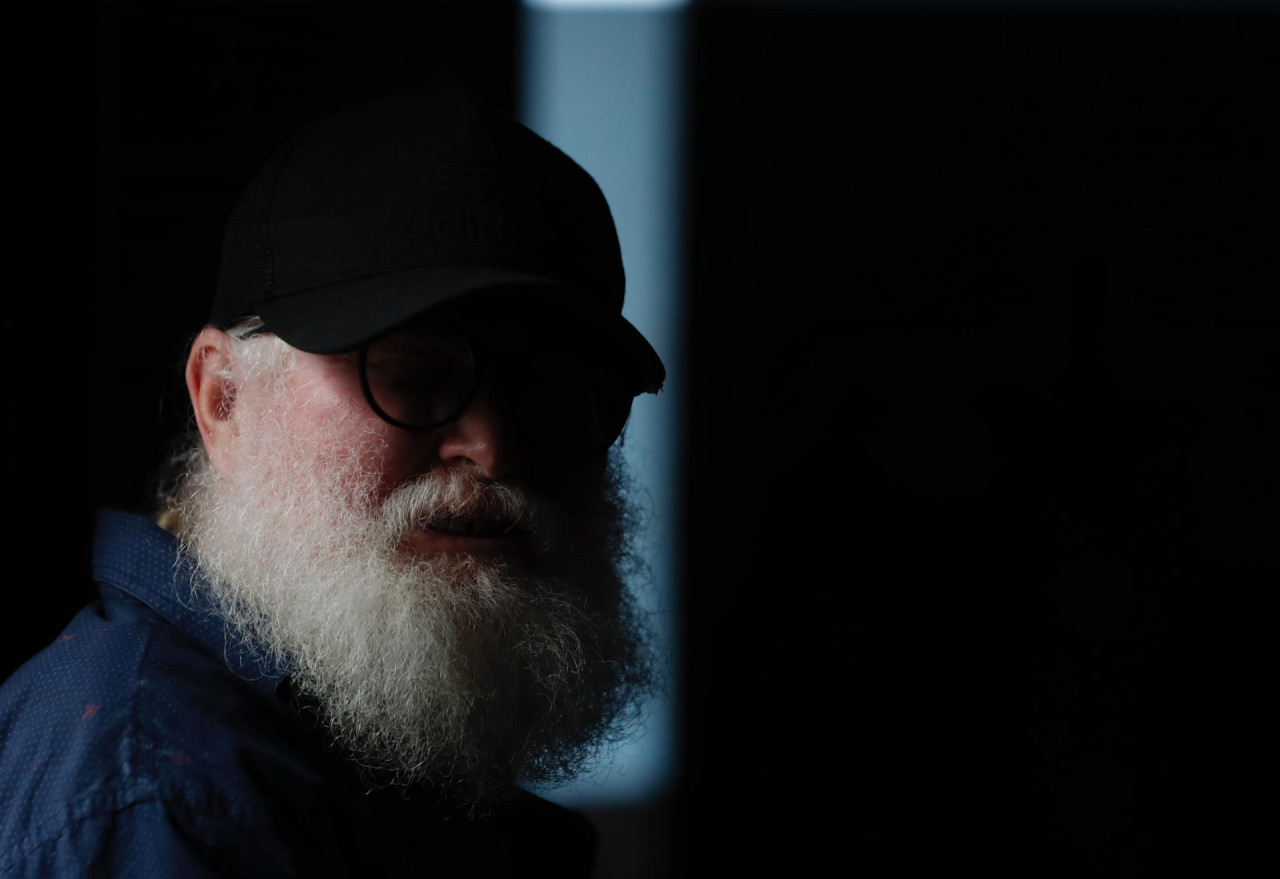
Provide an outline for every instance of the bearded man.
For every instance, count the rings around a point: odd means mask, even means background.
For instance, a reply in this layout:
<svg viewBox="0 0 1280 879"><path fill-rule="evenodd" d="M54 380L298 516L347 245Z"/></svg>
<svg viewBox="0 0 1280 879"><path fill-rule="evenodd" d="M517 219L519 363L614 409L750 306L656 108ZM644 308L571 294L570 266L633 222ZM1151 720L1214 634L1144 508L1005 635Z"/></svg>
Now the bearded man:
<svg viewBox="0 0 1280 879"><path fill-rule="evenodd" d="M625 732L654 680L642 626L623 582L633 566L625 478L611 451L637 394L661 388L664 367L649 343L621 315L623 272L613 220L595 183L572 160L497 110L455 93L415 89L344 109L314 122L280 150L251 184L229 221L212 315L191 346L185 374L196 431L154 519L107 510L99 516L94 568L102 599L79 614L56 641L7 681L0 695L0 873L6 876L587 875L594 838L584 820L525 791L528 785L563 780Z"/></svg>

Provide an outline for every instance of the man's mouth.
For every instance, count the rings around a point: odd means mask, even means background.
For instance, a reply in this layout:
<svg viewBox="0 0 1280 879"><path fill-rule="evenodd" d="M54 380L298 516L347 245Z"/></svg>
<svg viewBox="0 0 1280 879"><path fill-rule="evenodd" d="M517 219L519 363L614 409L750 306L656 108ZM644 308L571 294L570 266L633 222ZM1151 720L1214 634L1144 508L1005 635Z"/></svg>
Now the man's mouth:
<svg viewBox="0 0 1280 879"><path fill-rule="evenodd" d="M522 536L522 529L512 520L465 516L453 516L451 517L437 517L420 523L422 527L437 533L460 537L503 538L517 538Z"/></svg>

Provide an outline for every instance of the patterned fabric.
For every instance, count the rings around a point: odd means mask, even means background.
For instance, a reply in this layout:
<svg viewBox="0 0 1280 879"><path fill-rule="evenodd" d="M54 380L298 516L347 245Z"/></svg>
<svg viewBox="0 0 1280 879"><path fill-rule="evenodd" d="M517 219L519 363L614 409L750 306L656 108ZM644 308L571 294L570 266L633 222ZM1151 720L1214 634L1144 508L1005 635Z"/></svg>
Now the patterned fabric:
<svg viewBox="0 0 1280 879"><path fill-rule="evenodd" d="M57 639L0 686L0 877L255 877L352 875L589 876L595 835L582 817L526 793L507 811L474 818L439 805L429 791L367 790L348 761L334 751L323 732L291 708L288 679L263 665L242 647L204 602L179 558L177 540L144 517L106 511L99 516L93 564L102 599L82 610Z"/></svg>

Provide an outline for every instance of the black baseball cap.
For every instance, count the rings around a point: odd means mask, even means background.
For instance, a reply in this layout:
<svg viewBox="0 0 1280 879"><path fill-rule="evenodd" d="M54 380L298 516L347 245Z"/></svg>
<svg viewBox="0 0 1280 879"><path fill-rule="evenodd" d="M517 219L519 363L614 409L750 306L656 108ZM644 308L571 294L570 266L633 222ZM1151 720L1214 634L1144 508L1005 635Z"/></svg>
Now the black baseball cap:
<svg viewBox="0 0 1280 879"><path fill-rule="evenodd" d="M503 300L564 317L591 349L607 352L640 392L660 389L666 372L651 344L621 314L626 280L616 230L608 205L593 178L564 153L496 107L456 90L418 87L339 109L312 122L273 155L246 189L228 220L210 325L226 328L254 314L289 345L311 353L330 354L353 350L443 304L488 291L502 291Z"/></svg>

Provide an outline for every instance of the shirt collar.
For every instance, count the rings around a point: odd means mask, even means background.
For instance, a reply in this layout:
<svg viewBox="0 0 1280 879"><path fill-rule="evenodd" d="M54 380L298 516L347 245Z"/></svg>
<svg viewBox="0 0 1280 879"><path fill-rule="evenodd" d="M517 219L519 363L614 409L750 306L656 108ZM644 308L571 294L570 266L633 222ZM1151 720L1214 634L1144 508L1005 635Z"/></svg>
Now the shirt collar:
<svg viewBox="0 0 1280 879"><path fill-rule="evenodd" d="M191 558L177 538L144 516L102 509L97 516L93 560L94 580L109 584L127 593L153 609L167 621L217 655L221 655L234 673L270 694L274 694L286 676L245 645L244 639L217 615L207 586L194 569Z"/></svg>

